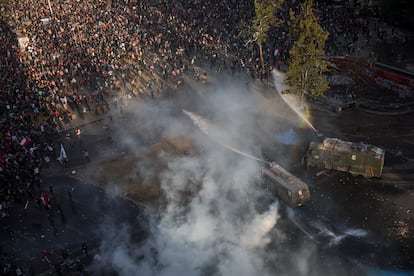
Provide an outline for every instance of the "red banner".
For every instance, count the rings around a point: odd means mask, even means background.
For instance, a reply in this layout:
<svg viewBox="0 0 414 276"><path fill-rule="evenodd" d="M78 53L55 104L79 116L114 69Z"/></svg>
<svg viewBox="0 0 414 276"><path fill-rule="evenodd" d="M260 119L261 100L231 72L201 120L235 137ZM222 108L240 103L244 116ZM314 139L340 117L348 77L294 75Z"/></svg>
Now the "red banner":
<svg viewBox="0 0 414 276"><path fill-rule="evenodd" d="M369 66L369 64L365 64L362 73L362 77L371 83L385 90L390 91L397 93L399 97L404 98L414 98L414 79L404 76L400 75L396 73L385 70L380 69L374 66ZM357 58L345 57L335 57L330 59L330 61L340 68L344 69L348 67L357 61Z"/></svg>

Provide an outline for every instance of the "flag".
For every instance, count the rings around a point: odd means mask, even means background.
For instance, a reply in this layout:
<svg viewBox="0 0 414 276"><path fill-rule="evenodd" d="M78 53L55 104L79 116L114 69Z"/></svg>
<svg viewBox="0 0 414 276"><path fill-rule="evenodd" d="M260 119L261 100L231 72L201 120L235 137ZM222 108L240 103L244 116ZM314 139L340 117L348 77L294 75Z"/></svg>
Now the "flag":
<svg viewBox="0 0 414 276"><path fill-rule="evenodd" d="M51 18L41 18L40 21L45 25L52 23L51 22Z"/></svg>
<svg viewBox="0 0 414 276"><path fill-rule="evenodd" d="M60 153L59 158L59 160L62 161L67 159L67 155L65 150L62 144L61 145Z"/></svg>
<svg viewBox="0 0 414 276"><path fill-rule="evenodd" d="M46 251L44 251L43 250L42 255L46 261L50 264L51 262L51 257L52 257L50 253Z"/></svg>
<svg viewBox="0 0 414 276"><path fill-rule="evenodd" d="M29 137L25 137L27 138L23 138L20 142L20 145L25 147L29 145L31 142L30 138Z"/></svg>
<svg viewBox="0 0 414 276"><path fill-rule="evenodd" d="M50 205L49 197L47 193L43 192L42 192L41 196L41 200L45 206L46 209L49 210L51 206Z"/></svg>
<svg viewBox="0 0 414 276"><path fill-rule="evenodd" d="M41 195L41 199L45 206L49 206L49 198L47 194L48 193L43 192Z"/></svg>

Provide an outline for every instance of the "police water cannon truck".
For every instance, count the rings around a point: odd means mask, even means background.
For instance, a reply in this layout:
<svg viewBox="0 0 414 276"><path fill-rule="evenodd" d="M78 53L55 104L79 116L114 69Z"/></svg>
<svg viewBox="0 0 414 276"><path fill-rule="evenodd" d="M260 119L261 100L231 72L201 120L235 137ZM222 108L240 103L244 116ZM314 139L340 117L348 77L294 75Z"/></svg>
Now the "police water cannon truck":
<svg viewBox="0 0 414 276"><path fill-rule="evenodd" d="M260 169L260 175L263 180L263 183L271 193L292 207L296 207L301 206L310 199L310 195L309 188L307 184L275 162L269 162Z"/></svg>
<svg viewBox="0 0 414 276"><path fill-rule="evenodd" d="M384 164L385 150L375 146L363 143L355 143L334 138L324 138L322 142L311 141L306 156L306 161L308 169L312 167L347 172L355 176L361 175L366 178L377 177L381 177Z"/></svg>

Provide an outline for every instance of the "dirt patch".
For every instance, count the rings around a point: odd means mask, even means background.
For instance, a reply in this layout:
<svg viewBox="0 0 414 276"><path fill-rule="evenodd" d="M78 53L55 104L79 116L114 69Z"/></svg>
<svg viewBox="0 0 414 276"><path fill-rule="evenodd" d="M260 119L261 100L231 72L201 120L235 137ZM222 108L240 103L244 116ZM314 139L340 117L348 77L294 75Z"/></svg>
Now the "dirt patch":
<svg viewBox="0 0 414 276"><path fill-rule="evenodd" d="M156 157L159 153L163 152L174 155L194 155L198 154L198 151L192 142L192 141L185 137L181 136L174 136L176 137L164 138L150 146L147 153L147 156Z"/></svg>
<svg viewBox="0 0 414 276"><path fill-rule="evenodd" d="M163 171L167 169L167 163L168 157L176 156L193 155L198 153L196 148L188 138L178 137L164 138L150 146L144 155L125 154L114 158L97 163L79 172L85 176L104 188L109 186L116 185L123 193L127 193L143 201L148 202L159 199L162 193L160 185L160 181L159 177Z"/></svg>
<svg viewBox="0 0 414 276"><path fill-rule="evenodd" d="M155 181L152 186L144 181L138 172L136 167L139 161L134 155L123 155L112 159L101 162L95 165L93 170L88 170L89 177L93 179L93 181L97 183L103 187L107 187L111 185L116 185L122 192L132 194L144 200L151 200L159 197L160 193L160 187Z"/></svg>

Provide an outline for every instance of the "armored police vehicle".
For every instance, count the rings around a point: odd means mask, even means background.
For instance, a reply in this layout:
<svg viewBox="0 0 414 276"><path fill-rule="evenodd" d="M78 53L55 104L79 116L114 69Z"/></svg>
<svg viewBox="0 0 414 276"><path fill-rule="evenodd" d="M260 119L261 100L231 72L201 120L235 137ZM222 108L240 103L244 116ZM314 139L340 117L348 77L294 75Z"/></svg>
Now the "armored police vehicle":
<svg viewBox="0 0 414 276"><path fill-rule="evenodd" d="M264 180L264 183L269 191L280 199L285 202L292 207L300 206L310 199L310 194L308 185L304 182L289 172L278 164L274 162L270 162L266 167L261 168L261 176Z"/></svg>
<svg viewBox="0 0 414 276"><path fill-rule="evenodd" d="M385 151L378 147L372 145L361 143L354 143L334 138L325 138L321 143L312 141L307 152L306 158L307 166L320 168L331 169L350 173L355 176L360 175L366 178L377 177L381 176L384 164Z"/></svg>

